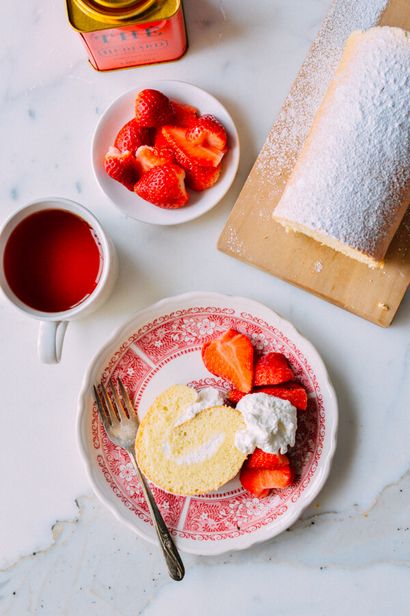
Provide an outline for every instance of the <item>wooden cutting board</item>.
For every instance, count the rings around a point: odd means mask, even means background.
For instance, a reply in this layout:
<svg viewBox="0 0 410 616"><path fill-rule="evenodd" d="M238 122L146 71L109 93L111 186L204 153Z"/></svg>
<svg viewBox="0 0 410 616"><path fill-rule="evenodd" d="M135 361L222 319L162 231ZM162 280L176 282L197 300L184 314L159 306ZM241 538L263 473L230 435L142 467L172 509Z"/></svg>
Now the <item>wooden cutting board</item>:
<svg viewBox="0 0 410 616"><path fill-rule="evenodd" d="M410 30L410 0L390 0L375 24L360 24L361 13L360 4L369 4L374 0L339 0L334 3L319 32L240 194L218 242L220 250L245 262L250 263L368 320L385 327L390 325L410 282L410 210L406 215L389 249L383 269L371 269L301 234L289 233L272 219L272 212L280 198L316 111L336 67L346 39L352 30L366 28L372 25L396 26ZM346 15L351 4L359 23L354 23L354 17Z"/></svg>

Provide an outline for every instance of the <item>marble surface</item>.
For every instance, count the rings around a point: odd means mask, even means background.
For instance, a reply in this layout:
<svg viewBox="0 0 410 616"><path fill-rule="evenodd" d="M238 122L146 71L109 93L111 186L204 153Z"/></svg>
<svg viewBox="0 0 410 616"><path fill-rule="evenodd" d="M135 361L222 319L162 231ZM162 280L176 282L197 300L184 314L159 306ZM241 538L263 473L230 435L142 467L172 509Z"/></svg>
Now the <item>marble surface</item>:
<svg viewBox="0 0 410 616"><path fill-rule="evenodd" d="M105 74L96 73L88 66L81 44L66 23L64 1L27 0L2 7L0 73L3 156L0 170L1 220L31 199L53 194L78 200L91 209L110 232L118 248L121 273L114 293L102 310L68 327L62 364L55 366L40 365L36 356L36 325L0 299L0 362L2 445L0 452L2 483L0 494L0 614L90 615L247 614L319 615L408 613L410 594L410 525L408 513L410 486L408 434L410 430L410 298L407 294L392 327L386 331L218 252L215 247L219 233L327 9L330 0L261 0L249 9L249 3L232 0L185 0L191 49L180 62ZM317 347L328 367L340 404L339 442L331 474L324 489L299 522L276 539L246 551L213 558L184 556L188 575L181 584L172 583L166 574L158 551L119 524L91 493L77 450L74 428L77 395L87 364L114 329L137 310L165 296L192 290L208 290L248 296L263 302L288 319ZM183 79L207 89L224 103L237 122L242 144L241 168L232 190L214 210L196 221L174 228L151 227L122 218L98 188L91 172L90 141L97 118L114 97L145 79Z"/></svg>

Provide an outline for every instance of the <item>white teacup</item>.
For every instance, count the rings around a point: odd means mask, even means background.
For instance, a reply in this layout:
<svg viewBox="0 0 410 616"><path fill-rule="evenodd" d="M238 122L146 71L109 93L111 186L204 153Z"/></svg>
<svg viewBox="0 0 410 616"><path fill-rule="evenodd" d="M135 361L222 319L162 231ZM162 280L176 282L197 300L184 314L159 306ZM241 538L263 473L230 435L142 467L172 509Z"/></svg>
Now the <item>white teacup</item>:
<svg viewBox="0 0 410 616"><path fill-rule="evenodd" d="M95 310L105 302L114 287L118 271L118 260L114 245L97 220L89 210L74 201L62 198L51 197L34 201L14 213L5 223L0 232L0 286L8 300L21 311L34 318L40 320L38 339L38 352L40 360L45 363L56 363L60 361L65 331L69 321L85 315ZM19 299L10 287L7 281L4 269L4 251L11 234L18 224L30 215L45 210L64 210L83 218L93 230L102 260L101 269L97 284L89 296L77 305L67 310L59 312L42 312L29 306Z"/></svg>

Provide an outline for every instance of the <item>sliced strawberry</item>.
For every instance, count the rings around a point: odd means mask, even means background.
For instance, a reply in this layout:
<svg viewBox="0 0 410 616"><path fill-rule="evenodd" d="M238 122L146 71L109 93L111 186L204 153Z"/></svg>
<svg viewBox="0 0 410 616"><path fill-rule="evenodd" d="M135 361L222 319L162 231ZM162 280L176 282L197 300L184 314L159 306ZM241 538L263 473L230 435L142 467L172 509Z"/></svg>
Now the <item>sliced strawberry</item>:
<svg viewBox="0 0 410 616"><path fill-rule="evenodd" d="M269 490L275 488L280 489L288 487L292 482L293 478L293 474L289 465L276 470L249 468L246 461L240 472L240 480L243 487L257 497L260 498L267 496Z"/></svg>
<svg viewBox="0 0 410 616"><path fill-rule="evenodd" d="M130 151L122 152L122 153L116 148L110 147L104 159L104 164L105 170L110 177L124 185L127 188L132 191L134 190L134 186L140 177L135 158Z"/></svg>
<svg viewBox="0 0 410 616"><path fill-rule="evenodd" d="M306 410L308 400L306 391L303 386L297 383L286 383L286 385L279 386L261 387L254 391L269 394L288 401L299 410Z"/></svg>
<svg viewBox="0 0 410 616"><path fill-rule="evenodd" d="M154 146L142 145L137 150L135 156L141 170L141 174L142 174L154 167L163 165L175 162L172 150L168 148L158 148Z"/></svg>
<svg viewBox="0 0 410 616"><path fill-rule="evenodd" d="M174 152L177 161L185 170L191 170L198 165L203 166L218 167L223 157L224 153L217 149L210 146L206 147L202 145L196 145L191 142L187 141L185 134L185 129L173 126L162 126L162 134L169 146Z"/></svg>
<svg viewBox="0 0 410 616"><path fill-rule="evenodd" d="M173 117L173 110L170 101L167 96L155 89L145 89L138 93L135 102L135 118L139 125L143 127L157 127L171 122Z"/></svg>
<svg viewBox="0 0 410 616"><path fill-rule="evenodd" d="M186 139L196 145L210 146L221 151L226 151L227 143L227 135L224 127L214 115L202 115L196 122L186 133Z"/></svg>
<svg viewBox="0 0 410 616"><path fill-rule="evenodd" d="M155 131L153 139L153 143L155 147L160 148L164 148L164 147L168 148L170 147L167 140L165 138L162 133L162 127L153 130Z"/></svg>
<svg viewBox="0 0 410 616"><path fill-rule="evenodd" d="M228 393L226 397L229 402L236 405L242 397L246 394L236 389L231 389Z"/></svg>
<svg viewBox="0 0 410 616"><path fill-rule="evenodd" d="M254 385L257 386L274 385L286 382L294 379L294 374L289 365L288 361L284 355L280 353L275 353L271 352L261 357L257 361L255 367L255 372Z"/></svg>
<svg viewBox="0 0 410 616"><path fill-rule="evenodd" d="M173 124L180 127L189 128L194 125L198 118L198 109L189 105L172 100L170 101L174 116L173 119Z"/></svg>
<svg viewBox="0 0 410 616"><path fill-rule="evenodd" d="M151 143L150 142L150 134L148 129L140 126L134 117L121 128L115 140L114 145L120 152L124 152L128 151L134 154L139 146Z"/></svg>
<svg viewBox="0 0 410 616"><path fill-rule="evenodd" d="M202 358L207 369L213 374L224 378L228 380L239 390L247 393L252 389L253 371L253 347L249 339L244 335L231 328L217 338L204 344L202 348Z"/></svg>
<svg viewBox="0 0 410 616"><path fill-rule="evenodd" d="M220 176L221 172L221 164L216 167L193 166L191 170L186 170L186 183L189 188L196 191L202 191L207 189L211 187L216 183Z"/></svg>
<svg viewBox="0 0 410 616"><path fill-rule="evenodd" d="M286 455L278 453L278 454L269 453L262 450L263 449L256 448L254 452L250 456L247 461L247 468L262 469L275 470L290 466L289 460Z"/></svg>
<svg viewBox="0 0 410 616"><path fill-rule="evenodd" d="M169 163L161 166L156 166L146 172L136 184L134 190L141 198L162 208L171 209L179 208L185 205L188 201L188 194L184 186L185 171L177 165Z"/></svg>
<svg viewBox="0 0 410 616"><path fill-rule="evenodd" d="M253 389L251 393L264 393L275 396L279 398L288 400L295 407L300 410L306 410L308 400L306 391L303 386L296 382L289 382L284 385L260 387ZM239 401L245 394L236 389L233 389L227 393L227 398L232 404L237 404Z"/></svg>

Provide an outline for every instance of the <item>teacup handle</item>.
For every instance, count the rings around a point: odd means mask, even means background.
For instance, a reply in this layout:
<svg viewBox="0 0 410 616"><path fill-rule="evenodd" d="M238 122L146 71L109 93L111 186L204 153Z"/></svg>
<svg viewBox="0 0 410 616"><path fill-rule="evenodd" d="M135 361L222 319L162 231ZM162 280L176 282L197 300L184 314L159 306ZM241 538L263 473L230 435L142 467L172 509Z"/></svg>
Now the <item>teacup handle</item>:
<svg viewBox="0 0 410 616"><path fill-rule="evenodd" d="M48 364L58 363L61 358L62 349L65 332L69 321L41 321L39 328L38 339L38 354L41 361Z"/></svg>

